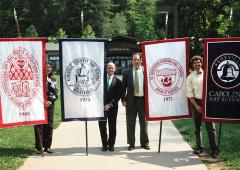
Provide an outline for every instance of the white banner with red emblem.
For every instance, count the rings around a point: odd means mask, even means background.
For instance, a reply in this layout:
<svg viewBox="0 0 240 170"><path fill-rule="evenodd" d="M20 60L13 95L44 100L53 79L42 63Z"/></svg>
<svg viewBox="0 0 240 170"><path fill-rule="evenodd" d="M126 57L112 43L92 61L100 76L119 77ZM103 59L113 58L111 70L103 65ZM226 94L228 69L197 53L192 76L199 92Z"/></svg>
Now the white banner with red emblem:
<svg viewBox="0 0 240 170"><path fill-rule="evenodd" d="M80 39L61 39L60 42L60 55L62 66L61 65L62 75L61 79L62 87L62 118L64 121L79 120L98 120L104 117L104 102L103 95L104 97L103 84L104 69L105 47L105 40L95 39L88 40Z"/></svg>
<svg viewBox="0 0 240 170"><path fill-rule="evenodd" d="M143 57L143 61L145 69L144 73L145 79L145 92L146 108L147 120L155 120L176 119L181 118L190 117L188 109L188 102L186 96L186 78L188 69L187 64L189 44L189 39L172 39L170 40L162 40L147 42L142 42Z"/></svg>
<svg viewBox="0 0 240 170"><path fill-rule="evenodd" d="M45 82L43 77L46 73L45 68L45 39L26 39L23 38L19 39L0 39L0 73L1 79L0 88L1 92L0 103L0 128L7 127L23 125L28 124L38 124L47 123L47 112L44 106L44 100L46 93L46 87Z"/></svg>

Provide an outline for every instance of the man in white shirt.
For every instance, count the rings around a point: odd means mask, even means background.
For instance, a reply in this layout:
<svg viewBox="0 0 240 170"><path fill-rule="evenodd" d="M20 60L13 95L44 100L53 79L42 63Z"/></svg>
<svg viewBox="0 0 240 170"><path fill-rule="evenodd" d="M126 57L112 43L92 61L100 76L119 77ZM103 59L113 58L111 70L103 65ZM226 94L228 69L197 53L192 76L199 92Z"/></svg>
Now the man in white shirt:
<svg viewBox="0 0 240 170"><path fill-rule="evenodd" d="M203 72L202 68L203 60L201 56L196 55L191 59L191 63L194 70L187 78L187 96L190 101L192 105L192 110L193 118L195 126L195 138L197 147L194 151L195 154L199 154L203 152L202 133L201 133L202 113L202 102L203 82ZM215 125L211 122L206 122L206 128L208 135L211 152L211 156L216 159L218 152L217 139L216 134Z"/></svg>

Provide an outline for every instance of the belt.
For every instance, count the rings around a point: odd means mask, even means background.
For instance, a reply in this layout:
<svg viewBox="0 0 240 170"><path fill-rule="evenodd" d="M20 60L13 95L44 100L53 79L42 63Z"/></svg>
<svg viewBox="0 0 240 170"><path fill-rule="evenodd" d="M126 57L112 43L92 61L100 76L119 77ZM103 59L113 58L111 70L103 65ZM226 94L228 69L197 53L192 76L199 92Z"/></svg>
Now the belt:
<svg viewBox="0 0 240 170"><path fill-rule="evenodd" d="M197 101L202 101L202 99L193 98Z"/></svg>
<svg viewBox="0 0 240 170"><path fill-rule="evenodd" d="M143 96L134 96L134 98L139 98L140 99L145 97Z"/></svg>
<svg viewBox="0 0 240 170"><path fill-rule="evenodd" d="M199 104L201 107L202 105L202 99L200 99L194 98L198 105Z"/></svg>

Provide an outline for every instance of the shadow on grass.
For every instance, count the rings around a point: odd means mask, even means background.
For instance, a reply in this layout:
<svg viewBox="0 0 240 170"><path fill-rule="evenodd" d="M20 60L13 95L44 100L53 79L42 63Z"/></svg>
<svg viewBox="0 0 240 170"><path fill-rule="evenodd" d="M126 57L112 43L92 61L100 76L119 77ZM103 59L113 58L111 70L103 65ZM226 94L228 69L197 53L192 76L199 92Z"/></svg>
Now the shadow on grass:
<svg viewBox="0 0 240 170"><path fill-rule="evenodd" d="M28 156L33 154L33 150L32 149L16 148L4 148L0 147L0 157L6 157L4 156L11 157L20 157L24 158L28 157Z"/></svg>

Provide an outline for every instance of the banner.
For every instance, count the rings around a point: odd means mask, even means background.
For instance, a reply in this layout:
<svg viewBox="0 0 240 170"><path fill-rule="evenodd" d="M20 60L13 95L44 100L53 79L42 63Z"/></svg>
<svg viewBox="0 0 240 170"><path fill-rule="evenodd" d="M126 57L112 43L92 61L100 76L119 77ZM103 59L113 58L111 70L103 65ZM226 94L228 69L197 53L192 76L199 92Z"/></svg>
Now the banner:
<svg viewBox="0 0 240 170"><path fill-rule="evenodd" d="M205 39L204 43L205 47L204 62L204 89L203 99L204 117L205 121L226 122L232 123L236 122L240 122L240 108L239 110L240 102L240 42L240 38L218 38L213 39Z"/></svg>
<svg viewBox="0 0 240 170"><path fill-rule="evenodd" d="M46 76L45 43L45 39L33 38L25 38L9 39L0 39L0 73L1 79L0 88L1 92L0 103L0 128L7 127L23 125L28 124L42 124L47 123L47 111L44 105L46 97Z"/></svg>
<svg viewBox="0 0 240 170"><path fill-rule="evenodd" d="M186 78L188 70L187 63L188 63L189 43L189 39L172 39L170 40L160 40L142 43L143 59L144 68L145 68L144 74L145 78L145 92L146 108L147 120L157 120L174 119L190 117L188 107L188 103L186 95Z"/></svg>
<svg viewBox="0 0 240 170"><path fill-rule="evenodd" d="M104 98L103 100L104 92L103 80L104 72L105 43L105 40L94 40L72 39L61 39L60 42L60 55L62 66L61 64L62 75L61 79L62 85L62 118L64 121L75 120L96 120L100 119L104 117Z"/></svg>

